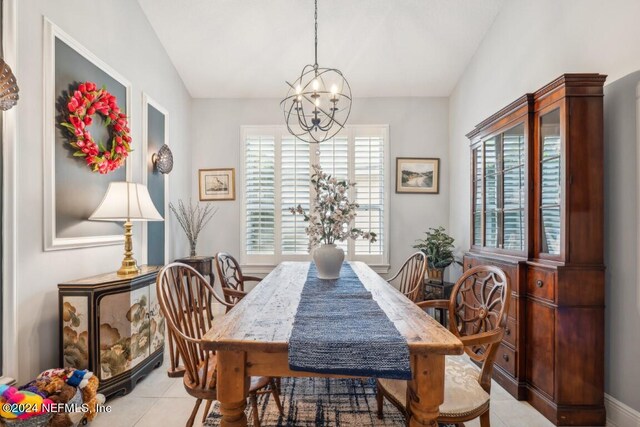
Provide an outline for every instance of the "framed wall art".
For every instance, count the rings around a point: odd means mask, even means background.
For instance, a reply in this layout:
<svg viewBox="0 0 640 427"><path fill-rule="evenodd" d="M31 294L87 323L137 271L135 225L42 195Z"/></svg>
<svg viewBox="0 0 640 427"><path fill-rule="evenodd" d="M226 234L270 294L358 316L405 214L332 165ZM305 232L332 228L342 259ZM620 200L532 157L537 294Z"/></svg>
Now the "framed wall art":
<svg viewBox="0 0 640 427"><path fill-rule="evenodd" d="M127 80L50 21L44 17L44 113L45 117L44 132L43 196L44 200L44 250L55 250L121 244L124 239L121 223L88 221L88 218L98 205L111 182L131 180L130 160L122 166L105 174L92 171L84 157L77 156L69 136L68 131L62 124L70 111L68 101L83 82L95 82L96 88L105 88L119 106L119 112L126 116L130 116L131 86ZM93 122L86 125L98 145L102 143L110 148L109 142L113 137L104 120L95 113Z"/></svg>
<svg viewBox="0 0 640 427"><path fill-rule="evenodd" d="M235 200L235 169L231 168L224 169L199 169L199 201L212 201Z"/></svg>
<svg viewBox="0 0 640 427"><path fill-rule="evenodd" d="M396 158L396 193L412 193L435 194L439 194L439 168L440 158Z"/></svg>

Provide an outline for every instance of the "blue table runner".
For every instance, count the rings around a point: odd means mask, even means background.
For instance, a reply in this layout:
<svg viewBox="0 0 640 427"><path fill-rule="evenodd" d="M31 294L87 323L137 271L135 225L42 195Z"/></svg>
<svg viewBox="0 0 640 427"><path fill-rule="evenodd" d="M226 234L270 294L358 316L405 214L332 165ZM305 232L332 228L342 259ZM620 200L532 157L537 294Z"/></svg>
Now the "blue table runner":
<svg viewBox="0 0 640 427"><path fill-rule="evenodd" d="M290 370L329 374L410 380L411 376L409 352L407 342L361 282L349 264L343 264L339 280L324 280L318 278L315 264L311 263L306 281L303 288L289 343L288 356Z"/></svg>

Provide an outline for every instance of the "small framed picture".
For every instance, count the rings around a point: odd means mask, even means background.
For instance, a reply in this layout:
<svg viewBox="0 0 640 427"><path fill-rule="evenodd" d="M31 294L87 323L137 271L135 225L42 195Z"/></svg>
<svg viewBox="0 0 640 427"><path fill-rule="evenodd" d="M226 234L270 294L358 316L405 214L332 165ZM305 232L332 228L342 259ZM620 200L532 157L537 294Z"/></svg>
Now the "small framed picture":
<svg viewBox="0 0 640 427"><path fill-rule="evenodd" d="M435 194L439 194L439 158L396 158L396 193L414 193Z"/></svg>
<svg viewBox="0 0 640 427"><path fill-rule="evenodd" d="M235 169L231 168L226 169L199 169L199 201L210 201L235 200Z"/></svg>

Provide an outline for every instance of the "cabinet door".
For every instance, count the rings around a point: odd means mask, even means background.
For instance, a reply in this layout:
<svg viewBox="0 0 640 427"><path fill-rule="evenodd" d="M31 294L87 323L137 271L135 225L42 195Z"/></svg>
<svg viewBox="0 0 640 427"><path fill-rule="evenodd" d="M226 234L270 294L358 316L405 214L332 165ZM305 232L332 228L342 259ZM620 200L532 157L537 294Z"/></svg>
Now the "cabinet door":
<svg viewBox="0 0 640 427"><path fill-rule="evenodd" d="M527 306L527 375L529 382L552 398L554 397L555 369L555 309L551 307L532 301L528 301Z"/></svg>
<svg viewBox="0 0 640 427"><path fill-rule="evenodd" d="M131 305L131 294L128 292L119 292L121 293L108 294L98 298L99 325L100 373L100 379L105 380L118 375L131 369L131 323L127 318Z"/></svg>
<svg viewBox="0 0 640 427"><path fill-rule="evenodd" d="M523 123L504 132L502 136L502 182L502 204L501 208L502 214L502 238L501 247L510 251L523 251L525 243L525 213L526 203L525 198L526 194L525 163L526 158L525 141L525 127Z"/></svg>
<svg viewBox="0 0 640 427"><path fill-rule="evenodd" d="M146 286L130 292L130 304L129 309L126 314L126 318L130 323L131 328L130 347L131 368L145 360L150 355L151 339L151 325L149 313L150 307L150 286Z"/></svg>
<svg viewBox="0 0 640 427"><path fill-rule="evenodd" d="M163 347L165 338L165 320L160 308L157 296L157 290L154 282L148 287L150 296L149 303L150 333L150 338L151 346L149 351L152 353Z"/></svg>
<svg viewBox="0 0 640 427"><path fill-rule="evenodd" d="M472 205L472 246L479 247L483 246L483 227L482 220L483 216L484 174L483 149L483 145L479 144L473 151L472 161L473 161L472 167L473 171L472 178L473 185L472 192L473 196Z"/></svg>
<svg viewBox="0 0 640 427"><path fill-rule="evenodd" d="M61 328L63 361L63 366L69 366L78 369L89 369L89 316L88 297L84 296L63 295L62 299Z"/></svg>
<svg viewBox="0 0 640 427"><path fill-rule="evenodd" d="M562 139L562 130L563 126L562 119L564 108L563 104L556 104L540 112L537 117L538 136L537 163L538 176L537 183L537 223L538 227L537 236L538 240L537 251L543 257L560 258L562 254L563 243L563 188L564 166Z"/></svg>
<svg viewBox="0 0 640 427"><path fill-rule="evenodd" d="M499 167L500 160L499 141L497 136L484 141L485 157L485 174L484 178L485 190L485 215L484 219L485 241L484 246L490 248L497 248L499 241L499 218L498 218L501 195L500 188L500 165Z"/></svg>
<svg viewBox="0 0 640 427"><path fill-rule="evenodd" d="M525 250L526 240L527 205L526 194L527 183L526 172L526 123L520 123L478 142L474 147L472 154L472 241L474 247L484 247L499 252L521 253Z"/></svg>

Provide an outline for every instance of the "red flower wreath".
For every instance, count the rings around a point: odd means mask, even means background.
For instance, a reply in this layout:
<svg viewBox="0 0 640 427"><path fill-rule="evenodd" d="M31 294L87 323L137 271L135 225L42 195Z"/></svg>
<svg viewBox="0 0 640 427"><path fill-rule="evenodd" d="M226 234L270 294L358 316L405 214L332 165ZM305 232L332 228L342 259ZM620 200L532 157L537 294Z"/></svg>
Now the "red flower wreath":
<svg viewBox="0 0 640 427"><path fill-rule="evenodd" d="M95 172L106 174L117 169L124 164L129 152L132 151L130 146L131 140L126 114L122 113L118 107L116 97L110 94L105 87L97 89L95 83L91 82L80 83L67 102L67 121L60 124L70 131L73 136L70 145L77 150L72 156L79 157L85 157L86 163ZM93 121L92 115L98 113L103 117L104 125L110 128L111 145L109 150L100 142L96 143L88 129Z"/></svg>

